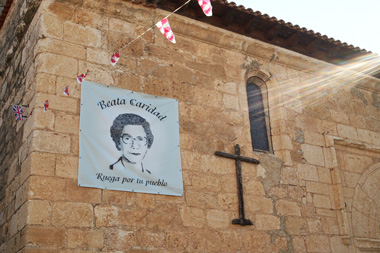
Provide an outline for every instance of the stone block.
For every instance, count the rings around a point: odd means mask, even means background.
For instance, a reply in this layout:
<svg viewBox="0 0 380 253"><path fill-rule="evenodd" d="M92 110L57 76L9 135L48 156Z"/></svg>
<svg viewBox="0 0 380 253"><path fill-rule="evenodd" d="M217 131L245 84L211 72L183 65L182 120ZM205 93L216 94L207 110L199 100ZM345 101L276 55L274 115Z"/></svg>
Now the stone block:
<svg viewBox="0 0 380 253"><path fill-rule="evenodd" d="M269 198L261 197L257 197L255 196L251 198L245 198L245 203L244 201L245 206L245 210L247 211L261 213L266 213L268 214L273 213L273 200Z"/></svg>
<svg viewBox="0 0 380 253"><path fill-rule="evenodd" d="M40 32L43 37L57 38L62 39L63 37L63 19L57 16L56 16L49 14L45 14L41 16L40 21L40 28L41 26Z"/></svg>
<svg viewBox="0 0 380 253"><path fill-rule="evenodd" d="M136 248L137 244L136 232L132 230L116 229L112 229L110 230L106 230L104 233L104 246L103 250L110 251L129 251L135 248Z"/></svg>
<svg viewBox="0 0 380 253"><path fill-rule="evenodd" d="M349 187L351 188L355 188L360 178L361 174L358 174L344 171L341 173L342 177L342 181L343 186Z"/></svg>
<svg viewBox="0 0 380 253"><path fill-rule="evenodd" d="M303 237L299 236L295 236L292 241L293 243L293 249L295 253L302 253L306 252L306 250L305 241Z"/></svg>
<svg viewBox="0 0 380 253"><path fill-rule="evenodd" d="M299 163L297 166L298 170L298 174L300 179L308 181L319 181L319 178L317 168L316 166L307 164L303 164Z"/></svg>
<svg viewBox="0 0 380 253"><path fill-rule="evenodd" d="M194 103L199 105L219 108L222 103L222 93L220 92L216 92L212 90L197 86L195 86L194 89L194 94L198 95L192 99L194 99Z"/></svg>
<svg viewBox="0 0 380 253"><path fill-rule="evenodd" d="M204 210L203 210L199 208L188 207L184 207L180 209L180 214L183 226L188 227L192 227L201 228L205 226L206 222L206 216Z"/></svg>
<svg viewBox="0 0 380 253"><path fill-rule="evenodd" d="M77 135L72 135L71 138L71 153L74 155L79 156L79 136Z"/></svg>
<svg viewBox="0 0 380 253"><path fill-rule="evenodd" d="M245 230L243 234L242 232L241 239L242 243L243 241L243 248L247 250L248 251L253 249L258 252L272 252L270 249L270 244L268 243L270 240L270 235L265 232L261 232L249 230Z"/></svg>
<svg viewBox="0 0 380 253"><path fill-rule="evenodd" d="M331 202L332 208L335 210L340 210L344 209L344 202L343 193L341 185L329 185L329 189Z"/></svg>
<svg viewBox="0 0 380 253"><path fill-rule="evenodd" d="M28 226L26 230L26 242L27 246L44 247L64 247L65 245L65 229L61 228L47 227L38 227Z"/></svg>
<svg viewBox="0 0 380 253"><path fill-rule="evenodd" d="M178 206L176 205L171 205L159 204L155 206L155 211L149 213L146 218L146 228L150 229L161 228L166 231L171 230L176 230L182 228L183 228L182 221L180 215L178 215ZM174 215L168 215L169 213L172 214L176 214Z"/></svg>
<svg viewBox="0 0 380 253"><path fill-rule="evenodd" d="M102 199L102 203L111 204L127 204L127 193L125 192L119 191L103 190Z"/></svg>
<svg viewBox="0 0 380 253"><path fill-rule="evenodd" d="M306 191L310 193L314 193L326 195L329 195L329 186L327 184L315 182L308 182L307 180L306 185Z"/></svg>
<svg viewBox="0 0 380 253"><path fill-rule="evenodd" d="M352 248L352 246L344 244L342 239L341 236L332 236L334 237L329 237L331 249L331 252L354 252Z"/></svg>
<svg viewBox="0 0 380 253"><path fill-rule="evenodd" d="M57 77L56 84L56 88L57 92L56 94L63 97L67 97L63 92L66 86L68 86L69 96L71 98L76 98L76 99L80 98L81 90L81 89L80 85L69 85L72 84L77 83L75 76L70 78L66 77Z"/></svg>
<svg viewBox="0 0 380 253"><path fill-rule="evenodd" d="M78 184L77 180L67 180L66 197L67 200L74 202L96 203L101 203L101 189L92 188L88 187L79 187Z"/></svg>
<svg viewBox="0 0 380 253"><path fill-rule="evenodd" d="M71 20L74 14L74 9L71 7L62 3L56 2L54 2L50 4L48 8L50 12L64 19Z"/></svg>
<svg viewBox="0 0 380 253"><path fill-rule="evenodd" d="M135 207L125 209L114 206L108 205L101 205L94 208L96 227L105 227L128 226L145 226L146 222L147 210Z"/></svg>
<svg viewBox="0 0 380 253"><path fill-rule="evenodd" d="M223 192L228 193L232 193L236 194L237 184L236 178L232 178L232 176L227 174L225 175L221 175L217 176L220 178L220 183L223 187ZM244 189L244 192L248 193L246 194L251 194L262 195L264 195L259 193L264 190L261 184L261 189L257 182L248 182L243 185ZM253 190L256 193L252 193Z"/></svg>
<svg viewBox="0 0 380 253"><path fill-rule="evenodd" d="M330 196L315 194L314 195L313 200L314 206L318 208L322 208L331 209L331 207Z"/></svg>
<svg viewBox="0 0 380 253"><path fill-rule="evenodd" d="M113 72L108 70L105 66L103 66L96 64L85 62L80 61L79 63L79 67L80 73L85 73L87 69L92 71L89 74L85 80L99 83L106 85L110 85L112 86L114 85Z"/></svg>
<svg viewBox="0 0 380 253"><path fill-rule="evenodd" d="M23 184L21 184L19 188L17 190L15 196L15 202L14 207L16 210L24 204L28 199L30 195L29 191L30 185L30 180L26 180ZM12 190L13 185L10 185L8 189L11 188ZM14 194L10 195L12 197L12 199L14 198ZM11 182L18 182L15 180ZM6 196L10 196L6 193L6 195ZM8 210L13 210L11 209L10 209ZM16 185L15 183L14 185Z"/></svg>
<svg viewBox="0 0 380 253"><path fill-rule="evenodd" d="M39 41L37 45L34 50L34 54L36 55L40 53L50 53L72 57L78 59L85 60L86 58L86 50L85 46L83 46L79 45L53 38L46 38L44 39Z"/></svg>
<svg viewBox="0 0 380 253"><path fill-rule="evenodd" d="M75 227L91 227L93 224L93 208L91 204L84 203L62 202L55 202L52 207L52 223L54 226Z"/></svg>
<svg viewBox="0 0 380 253"><path fill-rule="evenodd" d="M52 207L50 202L49 201L41 200L30 200L26 203L28 203L28 214L27 223L31 225L43 225L47 226L51 225L51 221Z"/></svg>
<svg viewBox="0 0 380 253"><path fill-rule="evenodd" d="M306 160L309 164L320 166L322 166L322 168L325 164L324 159L324 155L322 147L306 144L301 144L301 148L303 152L303 155Z"/></svg>
<svg viewBox="0 0 380 253"><path fill-rule="evenodd" d="M337 124L338 136L344 138L351 140L357 140L357 133L356 128L346 125L341 124Z"/></svg>
<svg viewBox="0 0 380 253"><path fill-rule="evenodd" d="M373 162L371 157L360 155L350 154L347 154L343 155L341 160L339 164L343 164L345 165L340 167L343 172L343 170L359 174L363 173L365 169L367 169L369 165L371 165Z"/></svg>
<svg viewBox="0 0 380 253"><path fill-rule="evenodd" d="M277 212L279 215L290 216L301 216L300 207L296 204L298 203L288 201L286 200L278 200L276 203L276 208Z"/></svg>
<svg viewBox="0 0 380 253"><path fill-rule="evenodd" d="M93 48L87 48L87 60L88 62L92 62L98 64L107 65L107 67L110 63L110 61L112 54L112 53L106 51L101 49Z"/></svg>
<svg viewBox="0 0 380 253"><path fill-rule="evenodd" d="M243 184L244 190L244 194L250 194L254 195L263 196L265 195L265 192L263 184L260 181L251 179L247 181L249 182L244 182L244 186ZM236 184L233 184L233 190L227 192L234 192L235 194L237 187L236 189ZM223 179L221 182L221 185L223 185L223 188L226 192L226 183L225 185ZM229 177L230 181L232 181L232 178Z"/></svg>
<svg viewBox="0 0 380 253"><path fill-rule="evenodd" d="M68 229L67 232L67 247L76 249L81 248L95 249L99 250L102 249L104 245L104 240L103 236L104 232L102 230L82 229Z"/></svg>
<svg viewBox="0 0 380 253"><path fill-rule="evenodd" d="M219 193L218 196L218 201L219 205L222 210L233 210L235 211L238 206L238 201L237 194L235 193Z"/></svg>
<svg viewBox="0 0 380 253"><path fill-rule="evenodd" d="M281 172L281 182L282 184L293 185L298 185L298 171L296 168L290 167L284 167Z"/></svg>
<svg viewBox="0 0 380 253"><path fill-rule="evenodd" d="M324 234L329 235L339 235L339 231L337 219L336 218L328 217L322 217L322 225Z"/></svg>
<svg viewBox="0 0 380 253"><path fill-rule="evenodd" d="M167 231L166 234L166 238L168 250L171 251L171 250L175 252L181 252L185 251L186 246L188 245L188 241L187 234L186 232L178 231Z"/></svg>
<svg viewBox="0 0 380 253"><path fill-rule="evenodd" d="M268 215L258 214L256 216L255 222L255 226L257 230L276 230L280 229L280 218L272 215Z"/></svg>
<svg viewBox="0 0 380 253"><path fill-rule="evenodd" d="M220 192L222 189L219 178L216 178L215 175L203 173L197 173L193 172L195 173L190 174L191 185L192 185L194 190L203 190L209 192Z"/></svg>
<svg viewBox="0 0 380 253"><path fill-rule="evenodd" d="M224 250L227 252L237 252L241 249L242 245L242 241L237 231L221 231L220 234L220 240L221 249L219 250Z"/></svg>
<svg viewBox="0 0 380 253"><path fill-rule="evenodd" d="M65 22L63 28L64 26L64 32L63 36L65 41L67 41L82 45L88 47L92 47L96 48L100 47L101 43L101 32L100 30L89 27L85 27L80 25L68 22Z"/></svg>
<svg viewBox="0 0 380 253"><path fill-rule="evenodd" d="M137 244L143 251L154 250L162 250L167 248L167 243L165 239L165 233L162 231L146 231L142 230L144 231L139 231L138 236Z"/></svg>
<svg viewBox="0 0 380 253"><path fill-rule="evenodd" d="M235 110L239 110L239 100L236 96L228 94L223 94L223 104L224 108Z"/></svg>
<svg viewBox="0 0 380 253"><path fill-rule="evenodd" d="M56 80L56 76L50 74L44 73L37 73L36 76L35 86L36 88L36 92L46 93L53 94L56 92L55 85Z"/></svg>
<svg viewBox="0 0 380 253"><path fill-rule="evenodd" d="M110 18L108 27L109 29L109 30L117 32L126 31L133 34L135 27L135 25L134 24L120 19Z"/></svg>
<svg viewBox="0 0 380 253"><path fill-rule="evenodd" d="M58 134L53 132L43 131L38 130L33 132L33 136L32 151L48 152L53 153L57 153L66 154L70 153L70 136L62 134Z"/></svg>
<svg viewBox="0 0 380 253"><path fill-rule="evenodd" d="M55 175L65 178L76 179L78 178L78 157L76 156L62 155L57 155L56 158Z"/></svg>
<svg viewBox="0 0 380 253"><path fill-rule="evenodd" d="M142 90L142 82L141 77L132 73L123 73L123 75L118 76L115 80L116 83L119 88L126 89L134 91L141 92Z"/></svg>
<svg viewBox="0 0 380 253"><path fill-rule="evenodd" d="M228 94L236 95L237 93L237 86L236 82L230 82L214 81L215 89L219 90L225 93L230 93Z"/></svg>
<svg viewBox="0 0 380 253"><path fill-rule="evenodd" d="M57 112L56 115L55 124L55 128L56 132L60 133L71 134L79 134L79 116L74 115L61 112Z"/></svg>
<svg viewBox="0 0 380 253"><path fill-rule="evenodd" d="M303 131L307 129L309 131L314 132L318 132L318 125L319 121L312 117L306 116L300 114L297 118L296 121L296 126L300 128Z"/></svg>
<svg viewBox="0 0 380 253"><path fill-rule="evenodd" d="M56 200L54 201L61 200L65 200L66 182L66 180L60 178L40 176L32 176L30 177L30 181L29 194L28 192L29 199Z"/></svg>
<svg viewBox="0 0 380 253"><path fill-rule="evenodd" d="M109 18L103 15L104 14L99 14L97 13L84 8L77 8L76 11L74 20L75 22L76 23L85 27L87 26L89 27L93 27L100 30L105 30L107 29Z"/></svg>
<svg viewBox="0 0 380 253"><path fill-rule="evenodd" d="M312 132L308 131L303 131L304 135L304 139L306 144L314 145L319 146L324 146L325 142L324 137L321 133Z"/></svg>
<svg viewBox="0 0 380 253"><path fill-rule="evenodd" d="M322 232L322 224L320 219L310 218L308 220L307 218L308 229L309 233L314 234Z"/></svg>
<svg viewBox="0 0 380 253"><path fill-rule="evenodd" d="M322 216L332 217L336 217L336 211L331 209L330 207L330 209L320 208L316 208L316 214Z"/></svg>
<svg viewBox="0 0 380 253"><path fill-rule="evenodd" d="M305 218L295 217L287 217L286 219L285 228L287 232L291 235L307 235L308 233L308 224Z"/></svg>
<svg viewBox="0 0 380 253"><path fill-rule="evenodd" d="M338 134L337 129L337 124L333 122L329 121L322 120L317 122L317 129L319 133L323 133L328 134L335 136L339 135Z"/></svg>
<svg viewBox="0 0 380 253"><path fill-rule="evenodd" d="M25 181L30 175L39 175L52 176L54 175L55 163L55 157L53 154L34 152L33 151L23 163L21 167L20 181L21 183Z"/></svg>
<svg viewBox="0 0 380 253"><path fill-rule="evenodd" d="M50 110L49 109L46 113L45 111L36 109L38 110L33 110L33 114L31 118L32 121L33 119L33 127L32 125L33 130L37 129L50 130L54 130L55 118L55 113Z"/></svg>
<svg viewBox="0 0 380 253"><path fill-rule="evenodd" d="M136 205L141 208L144 209L150 209L154 208L156 203L155 202L155 195L149 194L137 194L136 197Z"/></svg>
<svg viewBox="0 0 380 253"><path fill-rule="evenodd" d="M40 72L44 72L50 74L69 77L77 76L78 62L78 60L74 58L66 56L50 53L41 53L36 56L37 71Z"/></svg>
<svg viewBox="0 0 380 253"><path fill-rule="evenodd" d="M307 235L306 238L306 247L308 252L331 252L330 246L329 243L329 238L325 235Z"/></svg>
<svg viewBox="0 0 380 253"><path fill-rule="evenodd" d="M198 191L192 190L188 190L186 191L185 192L185 197L187 205L191 207L197 207L201 206L205 208L211 208L215 209L219 208L218 204L217 195L216 193L210 192Z"/></svg>
<svg viewBox="0 0 380 253"><path fill-rule="evenodd" d="M341 174L338 168L334 168L330 169L330 170L332 182L334 184L340 184L341 182L341 178L340 174Z"/></svg>
<svg viewBox="0 0 380 253"><path fill-rule="evenodd" d="M333 147L329 148L324 148L323 151L324 149L325 166L325 167L330 168L338 167L337 166L338 164L336 156L335 148L331 148Z"/></svg>
<svg viewBox="0 0 380 253"><path fill-rule="evenodd" d="M319 167L317 168L318 174L319 182L323 183L332 184L332 180L330 170L329 168Z"/></svg>
<svg viewBox="0 0 380 253"><path fill-rule="evenodd" d="M207 210L206 213L207 224L210 228L217 229L226 228L230 225L229 214L228 212L221 210Z"/></svg>
<svg viewBox="0 0 380 253"><path fill-rule="evenodd" d="M36 105L35 111L36 109L41 110L43 110L44 101L49 100L49 106L48 110L59 111L63 111L73 113L78 113L78 104L77 100L69 97L64 97L52 95L42 94L38 94L36 97L35 105Z"/></svg>
<svg viewBox="0 0 380 253"><path fill-rule="evenodd" d="M349 119L348 115L341 111L331 110L330 108L331 117L335 122L344 124L349 125Z"/></svg>

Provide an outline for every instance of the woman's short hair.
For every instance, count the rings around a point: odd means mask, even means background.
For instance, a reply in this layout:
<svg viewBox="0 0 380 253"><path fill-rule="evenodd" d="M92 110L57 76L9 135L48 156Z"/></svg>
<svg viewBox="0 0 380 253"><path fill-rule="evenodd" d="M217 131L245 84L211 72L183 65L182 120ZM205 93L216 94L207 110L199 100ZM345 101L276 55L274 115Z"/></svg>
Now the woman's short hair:
<svg viewBox="0 0 380 253"><path fill-rule="evenodd" d="M148 123L145 119L138 115L134 114L124 113L126 114L121 114L117 116L113 122L113 124L110 129L111 137L112 139L115 143L117 149L121 151L120 144L120 137L121 137L124 126L129 125L141 125L143 128L146 134L147 138L147 147L150 148L153 142L154 137L151 131L149 121Z"/></svg>

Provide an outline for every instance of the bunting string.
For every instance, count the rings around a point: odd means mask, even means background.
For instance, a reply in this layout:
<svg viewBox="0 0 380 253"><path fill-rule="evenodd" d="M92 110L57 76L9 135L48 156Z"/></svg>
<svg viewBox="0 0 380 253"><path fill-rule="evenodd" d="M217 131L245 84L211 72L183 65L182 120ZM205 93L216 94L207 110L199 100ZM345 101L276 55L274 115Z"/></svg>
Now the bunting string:
<svg viewBox="0 0 380 253"><path fill-rule="evenodd" d="M118 50L114 51L110 61L111 65L114 67L119 60L120 56L119 52L143 36L155 27L157 27L160 31L167 39L173 43L176 43L174 35L170 27L169 22L167 18L178 11L190 2L192 0L188 0L176 9L170 13L154 25L150 27L131 41L121 46ZM12 106L17 120L21 120L28 117L23 115L23 107L29 108L29 105L13 105L0 102L2 104ZM206 16L212 16L212 6L210 0L196 0L202 9ZM86 79L87 75L90 71L88 69L85 73L80 75L76 77L78 84L82 84L82 82ZM49 105L49 100L45 100L43 107L43 111L47 112ZM69 96L69 88L67 85L64 89L63 93L65 96Z"/></svg>
<svg viewBox="0 0 380 253"><path fill-rule="evenodd" d="M156 25L156 24L154 25L149 28L144 32L131 41L127 43L120 48L118 48L120 49L115 51L118 52L122 50L126 47L131 44L135 41L143 36L149 31L153 29ZM175 10L167 15L167 16L161 20L166 19L170 16L175 13L189 3L192 0L189 0L187 1Z"/></svg>

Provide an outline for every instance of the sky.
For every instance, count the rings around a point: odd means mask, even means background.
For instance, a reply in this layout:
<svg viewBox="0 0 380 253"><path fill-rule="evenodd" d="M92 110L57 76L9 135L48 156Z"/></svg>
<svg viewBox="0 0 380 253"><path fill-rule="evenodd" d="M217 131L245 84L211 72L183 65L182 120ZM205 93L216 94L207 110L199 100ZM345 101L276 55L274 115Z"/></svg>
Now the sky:
<svg viewBox="0 0 380 253"><path fill-rule="evenodd" d="M272 17L274 16L279 20L281 19L294 25L298 25L322 34L353 46L380 54L380 0L320 0L316 1L312 0L228 0L228 2L234 2L238 5L242 5L246 8L250 8L254 11L259 11L263 14L267 14Z"/></svg>

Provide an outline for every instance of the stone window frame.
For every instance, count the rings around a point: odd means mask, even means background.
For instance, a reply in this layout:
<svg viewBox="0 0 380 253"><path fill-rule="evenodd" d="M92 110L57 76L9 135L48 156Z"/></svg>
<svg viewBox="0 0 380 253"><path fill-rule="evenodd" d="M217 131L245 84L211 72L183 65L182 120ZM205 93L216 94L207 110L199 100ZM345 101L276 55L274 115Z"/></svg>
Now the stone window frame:
<svg viewBox="0 0 380 253"><path fill-rule="evenodd" d="M270 119L270 110L269 103L268 88L265 80L269 80L269 77L264 73L260 71L255 71L255 73L248 78L247 77L246 85L246 89L247 91L248 84L253 84L257 86L260 90L262 97L262 102L264 110L264 116L266 128L268 144L269 150L264 150L255 148L254 145L254 141L251 134L252 149L256 152L269 153L273 154L273 150L272 137ZM249 119L250 129L251 131L252 125L251 127L251 122ZM248 99L248 92L247 94L247 101ZM248 108L249 108L249 104L248 103ZM249 113L249 109L248 110L248 115Z"/></svg>

